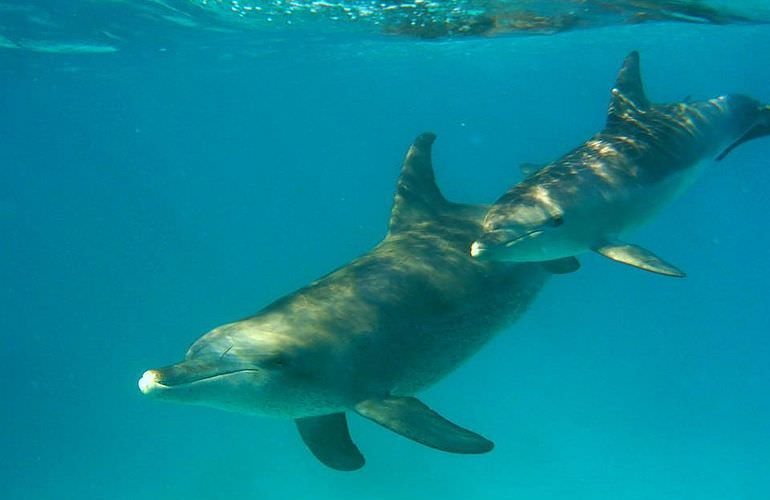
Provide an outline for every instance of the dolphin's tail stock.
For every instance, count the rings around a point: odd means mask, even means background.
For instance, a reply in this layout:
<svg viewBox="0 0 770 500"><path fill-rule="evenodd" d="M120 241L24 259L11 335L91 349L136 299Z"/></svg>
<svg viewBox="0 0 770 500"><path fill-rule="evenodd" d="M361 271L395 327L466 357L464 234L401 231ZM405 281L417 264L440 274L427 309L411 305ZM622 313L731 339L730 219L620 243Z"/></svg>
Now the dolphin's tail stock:
<svg viewBox="0 0 770 500"><path fill-rule="evenodd" d="M716 161L720 161L726 157L731 151L740 145L751 140L762 137L770 136L770 105L765 105L759 108L759 117L755 126L753 127L740 138L723 151L716 159Z"/></svg>

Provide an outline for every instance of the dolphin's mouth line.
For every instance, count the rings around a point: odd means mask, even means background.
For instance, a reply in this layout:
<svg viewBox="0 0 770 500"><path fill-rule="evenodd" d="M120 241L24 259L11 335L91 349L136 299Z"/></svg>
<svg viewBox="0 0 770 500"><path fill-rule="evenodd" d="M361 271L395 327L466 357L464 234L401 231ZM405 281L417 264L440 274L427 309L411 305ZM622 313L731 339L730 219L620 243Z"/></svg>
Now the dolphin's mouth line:
<svg viewBox="0 0 770 500"><path fill-rule="evenodd" d="M198 378L192 380L188 380L177 384L167 384L160 382L156 381L155 384L161 387L166 388L176 388L194 384L205 380L209 380L230 375L237 373L244 372L257 372L261 371L256 369L250 368L245 369L240 369L232 370L221 372L211 375L209 375Z"/></svg>
<svg viewBox="0 0 770 500"><path fill-rule="evenodd" d="M489 254L504 248L509 248L522 240L534 237L544 232L542 229L535 229L519 235L510 240L503 242L485 242L483 236L481 239L474 241L471 247L470 253L472 257L476 257L482 259L490 258ZM515 231L503 229L498 229L489 232L487 235L493 235L496 233L512 233ZM492 237L487 239L500 239Z"/></svg>
<svg viewBox="0 0 770 500"><path fill-rule="evenodd" d="M507 248L515 244L524 239L533 237L538 235L544 232L544 231L540 229L536 229L527 232L505 243L504 246Z"/></svg>

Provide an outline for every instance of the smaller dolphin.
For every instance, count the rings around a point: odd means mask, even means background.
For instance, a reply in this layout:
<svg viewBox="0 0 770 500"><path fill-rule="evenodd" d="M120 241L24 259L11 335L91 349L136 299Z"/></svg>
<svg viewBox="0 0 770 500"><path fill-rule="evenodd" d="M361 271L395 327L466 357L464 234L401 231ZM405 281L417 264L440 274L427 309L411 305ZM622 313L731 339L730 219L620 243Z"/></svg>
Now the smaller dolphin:
<svg viewBox="0 0 770 500"><path fill-rule="evenodd" d="M646 223L666 204L688 187L701 171L702 161L722 151L715 159L721 160L735 147L749 140L770 134L770 108L745 95L727 95L704 101L669 104L651 104L645 95L639 69L639 54L635 51L626 57L612 92L607 122L604 129L580 146L556 161L536 170L528 164L529 176L511 189L488 210L483 223L484 234L471 245L471 256L489 260L519 262L542 262L566 272L578 269L579 263L573 256L592 250L610 259L648 271L682 278L685 273L643 248L620 240L619 236Z"/></svg>

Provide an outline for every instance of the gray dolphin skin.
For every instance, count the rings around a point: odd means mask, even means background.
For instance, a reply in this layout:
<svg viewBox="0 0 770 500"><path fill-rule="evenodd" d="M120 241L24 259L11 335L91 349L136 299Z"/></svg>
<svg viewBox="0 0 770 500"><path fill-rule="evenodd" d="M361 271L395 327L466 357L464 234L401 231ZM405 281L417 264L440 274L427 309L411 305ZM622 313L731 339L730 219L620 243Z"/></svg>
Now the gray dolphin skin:
<svg viewBox="0 0 770 500"><path fill-rule="evenodd" d="M555 271L569 272L580 267L574 256L590 250L616 261L659 274L682 277L684 273L644 248L621 241L619 237L649 221L666 204L687 188L700 172L704 160L714 158L721 160L735 147L749 140L770 134L770 108L745 95L727 95L704 101L669 104L651 104L645 95L640 74L638 52L632 52L625 60L613 89L605 128L583 144L559 159L538 169L529 166L530 175L512 188L490 208L483 221L484 233L471 247L471 255L480 259L519 262L540 262Z"/></svg>
<svg viewBox="0 0 770 500"><path fill-rule="evenodd" d="M430 154L435 135L427 133L418 136L407 153L399 178L387 236L374 249L345 266L270 305L252 317L216 328L194 342L181 363L146 371L138 383L143 394L161 400L209 406L251 414L294 419L304 443L322 463L337 470L354 470L364 466L364 458L349 435L345 412L356 413L414 441L447 452L472 454L490 452L494 443L441 417L413 395L438 381L479 350L498 331L511 323L525 311L549 276L541 265L491 262L470 258L468 249L473 239L481 233L481 222L488 207L449 203L436 187Z"/></svg>

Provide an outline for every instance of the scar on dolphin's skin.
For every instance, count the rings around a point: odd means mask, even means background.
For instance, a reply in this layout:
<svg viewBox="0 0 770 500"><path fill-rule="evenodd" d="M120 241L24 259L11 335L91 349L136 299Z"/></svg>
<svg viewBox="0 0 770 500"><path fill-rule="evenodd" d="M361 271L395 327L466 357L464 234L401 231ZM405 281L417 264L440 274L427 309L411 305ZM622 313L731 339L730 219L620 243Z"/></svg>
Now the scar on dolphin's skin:
<svg viewBox="0 0 770 500"><path fill-rule="evenodd" d="M227 349L223 351L220 357L220 360L232 349L233 345L229 345Z"/></svg>
<svg viewBox="0 0 770 500"><path fill-rule="evenodd" d="M487 207L447 202L435 182L431 156L435 136L428 132L418 136L407 152L397 185L386 237L368 253L301 289L275 301L251 317L216 328L195 341L181 363L145 372L138 385L147 397L294 420L302 440L317 459L331 468L348 471L363 467L365 459L349 434L346 413L353 412L413 441L448 453L481 454L492 450L493 442L444 418L414 396L441 379L475 353L498 331L513 323L526 310L550 275L541 265L486 262L471 258L467 249L479 232Z"/></svg>
<svg viewBox="0 0 770 500"><path fill-rule="evenodd" d="M488 211L483 222L484 232L470 247L470 254L478 259L517 262L540 262L554 272L572 272L580 267L575 256L591 250L612 260L665 276L684 277L684 272L641 246L622 241L620 237L652 219L665 205L686 189L702 170L702 161L715 158L721 161L737 146L753 139L770 135L770 107L744 95L726 95L703 101L653 105L647 98L642 84L638 52L632 52L625 60L612 90L605 128L578 147L555 161L538 168L527 164L527 177L504 194Z"/></svg>

